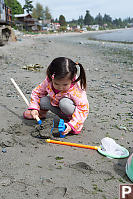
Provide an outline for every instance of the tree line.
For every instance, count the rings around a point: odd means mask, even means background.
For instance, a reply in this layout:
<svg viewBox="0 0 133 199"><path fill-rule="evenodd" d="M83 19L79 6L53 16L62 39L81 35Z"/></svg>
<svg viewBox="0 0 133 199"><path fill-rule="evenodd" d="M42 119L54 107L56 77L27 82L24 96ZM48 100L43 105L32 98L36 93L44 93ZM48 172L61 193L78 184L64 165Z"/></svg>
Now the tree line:
<svg viewBox="0 0 133 199"><path fill-rule="evenodd" d="M42 19L47 20L51 20L51 22L56 22L60 23L61 26L65 26L68 24L71 26L80 25L80 27L84 26L85 25L89 26L90 25L98 25L102 28L106 27L111 28L121 28L127 26L129 26L129 24L133 23L133 18L129 17L123 20L120 18L112 19L112 17L110 15L106 14L105 13L103 17L99 12L98 14L95 18L91 15L89 10L86 10L85 16L78 16L80 17L76 20L74 19L70 21L66 21L65 17L64 15L60 15L59 18L53 19L52 15L47 5L45 8L39 3L36 3L36 4L35 8L32 3L34 2L31 0L25 0L25 3L23 7L22 6L17 0L5 0L5 4L12 9L12 13L13 15L18 14L23 14L25 10L26 12L31 14L32 16L33 17L39 20Z"/></svg>
<svg viewBox="0 0 133 199"><path fill-rule="evenodd" d="M107 14L103 14L105 15L103 17L99 12L98 14L95 18L92 16L91 15L89 11L90 10L86 10L86 14L84 18L82 17L84 16L80 16L78 20L74 21L77 23L81 25L95 25L97 24L102 27L106 27L107 26L111 28L119 28L127 26L132 23L133 23L133 18L131 18L129 17L123 20L120 18L117 19L117 18L113 20L111 16Z"/></svg>

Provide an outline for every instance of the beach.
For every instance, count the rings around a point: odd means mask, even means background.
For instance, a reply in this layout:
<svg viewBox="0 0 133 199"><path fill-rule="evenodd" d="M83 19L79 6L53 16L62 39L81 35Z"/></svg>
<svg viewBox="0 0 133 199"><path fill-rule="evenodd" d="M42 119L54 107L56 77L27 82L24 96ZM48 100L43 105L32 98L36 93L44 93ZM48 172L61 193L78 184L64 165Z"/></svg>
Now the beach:
<svg viewBox="0 0 133 199"><path fill-rule="evenodd" d="M32 136L36 126L36 121L23 119L23 113L27 106L12 84L10 78L14 78L17 83L28 100L30 102L30 95L33 88L34 88L45 79L47 67L54 58L64 56L72 59L73 61L81 63L85 68L87 80L87 95L90 106L90 112L84 124L84 127L80 135L67 136L61 139L63 141L100 146L102 138L107 137L113 138L117 143L128 149L131 154L133 151L133 134L132 121L133 117L132 98L133 89L132 84L133 67L132 52L132 45L111 43L100 41L85 41L81 33L72 33L74 34L34 35L21 35L16 42L10 42L6 45L0 48L0 77L0 89L1 93L0 98L0 152L1 156L0 161L0 198L3 199L33 199L37 198L42 199L89 199L119 199L119 184L131 184L125 172L125 166L128 159L110 159L102 155L95 150L72 147L47 143L43 139L39 139ZM47 118L42 122L45 126L43 133L50 133L52 128L53 114L48 112ZM38 64L43 67L40 71L32 70L26 70L25 66Z"/></svg>

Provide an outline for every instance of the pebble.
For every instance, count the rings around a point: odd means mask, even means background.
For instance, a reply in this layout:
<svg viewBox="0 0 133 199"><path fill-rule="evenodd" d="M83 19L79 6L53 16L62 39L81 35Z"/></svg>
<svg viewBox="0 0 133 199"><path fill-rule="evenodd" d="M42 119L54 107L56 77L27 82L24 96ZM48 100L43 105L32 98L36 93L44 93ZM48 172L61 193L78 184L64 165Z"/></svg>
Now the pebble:
<svg viewBox="0 0 133 199"><path fill-rule="evenodd" d="M6 147L12 147L14 144L14 140L12 139L12 135L4 133L1 133L0 136L0 146L4 149Z"/></svg>
<svg viewBox="0 0 133 199"><path fill-rule="evenodd" d="M123 130L127 131L127 128L124 126L120 126L119 128Z"/></svg>
<svg viewBox="0 0 133 199"><path fill-rule="evenodd" d="M2 177L0 180L0 186L7 186L11 184L11 182L10 178L6 177Z"/></svg>
<svg viewBox="0 0 133 199"><path fill-rule="evenodd" d="M7 151L6 148L3 148L2 151L4 153L8 152Z"/></svg>

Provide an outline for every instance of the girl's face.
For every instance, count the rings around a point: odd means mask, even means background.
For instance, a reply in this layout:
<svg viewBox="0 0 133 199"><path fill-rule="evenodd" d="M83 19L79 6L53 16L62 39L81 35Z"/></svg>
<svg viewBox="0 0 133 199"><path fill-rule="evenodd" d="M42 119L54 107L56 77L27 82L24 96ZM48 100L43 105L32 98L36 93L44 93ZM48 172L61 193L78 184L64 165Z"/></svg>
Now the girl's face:
<svg viewBox="0 0 133 199"><path fill-rule="evenodd" d="M67 77L69 76L67 76L61 79L52 79L52 81L54 88L60 91L65 91L69 89L71 85L72 81Z"/></svg>

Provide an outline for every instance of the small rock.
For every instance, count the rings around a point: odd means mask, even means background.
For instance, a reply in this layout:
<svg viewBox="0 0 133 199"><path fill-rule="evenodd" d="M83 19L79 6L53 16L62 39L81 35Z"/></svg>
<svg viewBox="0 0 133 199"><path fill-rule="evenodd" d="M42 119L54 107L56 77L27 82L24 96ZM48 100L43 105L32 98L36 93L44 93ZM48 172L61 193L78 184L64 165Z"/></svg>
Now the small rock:
<svg viewBox="0 0 133 199"><path fill-rule="evenodd" d="M0 180L0 186L7 186L11 184L12 183L10 179L11 178L6 177L2 177Z"/></svg>
<svg viewBox="0 0 133 199"><path fill-rule="evenodd" d="M7 97L11 97L11 94L9 93L6 94Z"/></svg>
<svg viewBox="0 0 133 199"><path fill-rule="evenodd" d="M4 148L5 147L12 147L14 144L14 142L11 135L9 134L1 133L0 136L0 146Z"/></svg>
<svg viewBox="0 0 133 199"><path fill-rule="evenodd" d="M3 148L2 151L4 153L8 152L7 151L6 148Z"/></svg>
<svg viewBox="0 0 133 199"><path fill-rule="evenodd" d="M127 131L127 128L124 126L120 126L119 129Z"/></svg>

